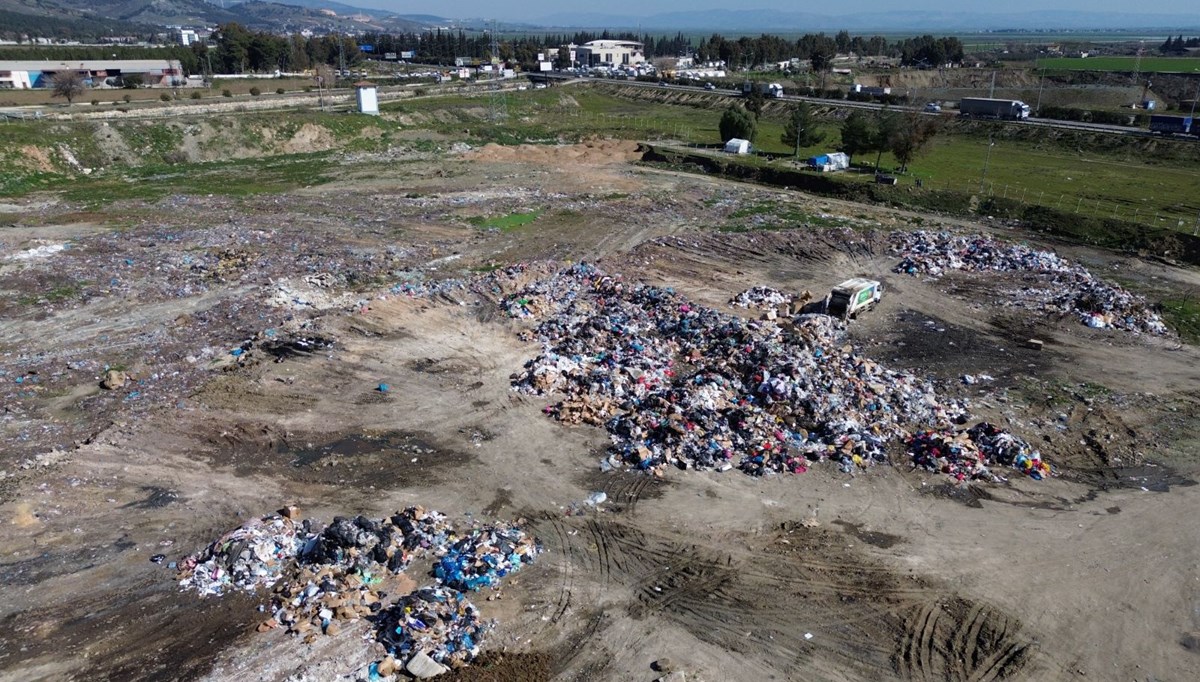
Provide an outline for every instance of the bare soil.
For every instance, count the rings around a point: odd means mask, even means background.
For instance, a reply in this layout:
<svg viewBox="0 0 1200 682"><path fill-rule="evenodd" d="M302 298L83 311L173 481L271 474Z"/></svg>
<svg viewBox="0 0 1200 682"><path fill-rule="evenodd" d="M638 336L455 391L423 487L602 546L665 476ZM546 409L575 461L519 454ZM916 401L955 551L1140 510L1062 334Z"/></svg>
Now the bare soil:
<svg viewBox="0 0 1200 682"><path fill-rule="evenodd" d="M119 229L52 221L80 208L53 203L0 228L0 362L3 408L0 489L0 680L123 679L304 680L365 679L367 664L383 657L363 623L307 644L278 632L254 633L265 594L203 599L178 592L173 572L150 556L178 560L233 526L291 503L324 522L339 514L378 516L418 503L461 519L522 518L548 551L479 607L499 623L482 660L443 679L482 681L654 680L651 663L667 657L692 680L941 680L1194 679L1200 676L1200 550L1191 527L1200 497L1194 435L1200 410L1200 353L1192 346L1101 330L999 304L1000 280L954 277L936 283L893 274L881 236L913 216L630 165L626 143L595 143L577 148L487 148L385 177L358 178L281 197L198 197L118 204L104 211L137 213L137 224ZM820 293L851 275L879 276L889 287L879 308L852 324L852 341L874 359L934 377L947 393L972 397L978 414L1036 443L1064 475L1040 482L1014 477L1007 485L959 484L896 462L852 477L820 465L801 475L753 478L737 473L671 471L664 478L599 470L608 437L600 428L560 425L541 412L549 400L513 393L508 381L538 349L495 304L504 291L455 289L424 299L393 293L396 282L476 277L499 266L544 259L592 261L631 280L671 285L703 304L722 307L731 295L756 284ZM761 203L845 218L856 228L715 232L739 206ZM1120 265L1129 287L1174 292L1196 282L1196 271L1077 249L1071 256ZM538 209L538 220L511 230L482 230L469 219ZM302 353L269 353L267 340L319 337L333 345ZM38 239L71 241L69 249L39 259L9 260ZM114 391L97 388L106 367L121 367L131 383ZM964 373L993 375L996 380L968 386L958 380ZM604 490L609 502L584 512L584 498ZM1023 344L1032 335L1047 342L1040 353Z"/></svg>

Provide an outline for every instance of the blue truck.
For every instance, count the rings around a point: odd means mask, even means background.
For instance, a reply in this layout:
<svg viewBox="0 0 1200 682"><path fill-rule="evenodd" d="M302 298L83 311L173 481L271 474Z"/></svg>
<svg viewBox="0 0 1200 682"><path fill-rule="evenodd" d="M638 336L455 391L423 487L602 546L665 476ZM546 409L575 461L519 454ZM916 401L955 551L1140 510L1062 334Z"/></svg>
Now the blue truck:
<svg viewBox="0 0 1200 682"><path fill-rule="evenodd" d="M1151 132L1166 134L1176 134L1185 135L1190 134L1200 136L1200 126L1196 126L1192 117L1160 115L1152 115L1150 119L1149 128Z"/></svg>

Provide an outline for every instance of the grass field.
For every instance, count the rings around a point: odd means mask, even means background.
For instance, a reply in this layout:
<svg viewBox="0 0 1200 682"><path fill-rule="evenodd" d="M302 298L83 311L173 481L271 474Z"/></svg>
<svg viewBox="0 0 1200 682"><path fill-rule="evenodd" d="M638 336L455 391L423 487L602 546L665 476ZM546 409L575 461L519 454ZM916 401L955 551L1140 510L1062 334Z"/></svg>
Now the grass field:
<svg viewBox="0 0 1200 682"><path fill-rule="evenodd" d="M985 138L943 134L910 165L908 174L900 177L901 185L913 185L919 177L927 189L948 189L971 194L984 194L1099 217L1112 217L1192 232L1200 210L1200 169L1193 164L1149 164L1144 157L1103 153L1031 142L997 140L989 157ZM503 126L472 127L472 133L486 140L503 143L572 141L591 136L604 136L675 140L691 146L715 148L721 143L718 124L722 110L627 100L587 88L513 93L508 99L509 119ZM466 111L488 106L485 98L449 97L384 105L386 110L414 112L435 110L462 116L433 124L448 134L454 134L471 121ZM783 122L769 117L760 120L754 145L762 153L789 155L793 150L780 143ZM801 158L837 149L840 139L838 126L830 121L822 125L826 138L821 144L801 149ZM846 182L870 182L870 174L842 174ZM898 165L890 154L882 154L881 167L888 172ZM875 153L854 159L857 164L874 164ZM764 159L746 160L753 163L766 163Z"/></svg>
<svg viewBox="0 0 1200 682"><path fill-rule="evenodd" d="M1188 57L1143 57L1139 66L1136 57L1103 57L1075 58L1053 58L1039 59L1036 68L1050 70L1116 72L1132 72L1137 68L1144 73L1175 73L1200 74L1200 58Z"/></svg>

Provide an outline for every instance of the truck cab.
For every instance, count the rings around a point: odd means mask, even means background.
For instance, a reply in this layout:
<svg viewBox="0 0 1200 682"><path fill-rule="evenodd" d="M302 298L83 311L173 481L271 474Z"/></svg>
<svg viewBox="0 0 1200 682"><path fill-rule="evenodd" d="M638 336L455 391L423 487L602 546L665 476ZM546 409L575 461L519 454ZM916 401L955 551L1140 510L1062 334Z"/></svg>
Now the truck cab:
<svg viewBox="0 0 1200 682"><path fill-rule="evenodd" d="M853 278L840 284L831 291L826 307L826 314L843 319L855 319L858 313L872 308L882 298L883 286L880 282L863 278Z"/></svg>

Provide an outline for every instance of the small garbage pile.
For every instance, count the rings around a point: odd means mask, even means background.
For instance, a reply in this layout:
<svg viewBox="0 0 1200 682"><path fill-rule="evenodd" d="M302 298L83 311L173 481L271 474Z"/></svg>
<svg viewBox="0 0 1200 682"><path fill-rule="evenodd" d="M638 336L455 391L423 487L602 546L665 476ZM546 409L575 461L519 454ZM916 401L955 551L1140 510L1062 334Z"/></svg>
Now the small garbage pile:
<svg viewBox="0 0 1200 682"><path fill-rule="evenodd" d="M279 580L286 565L295 557L303 542L292 519L281 516L271 516L260 519L256 519L223 535L197 554L180 561L181 586L204 595L218 595L233 589L253 591L260 587L272 585Z"/></svg>
<svg viewBox="0 0 1200 682"><path fill-rule="evenodd" d="M427 668L468 662L477 655L485 635L495 624L482 619L466 593L498 588L503 578L532 562L543 551L540 544L515 525L498 523L457 530L442 513L411 507L383 519L338 517L320 530L311 520L297 521L294 507L248 523L228 533L197 554L179 562L180 587L206 595L220 595L233 590L254 591L262 587L272 587L270 618L259 626L260 631L283 627L288 633L313 637L320 633L337 635L342 623L366 618L375 622L376 638L388 648L390 656ZM418 559L432 559L435 584L420 588L404 572Z"/></svg>
<svg viewBox="0 0 1200 682"><path fill-rule="evenodd" d="M967 404L939 396L931 383L906 372L894 371L856 353L845 341L845 324L826 315L800 315L785 322L750 321L691 303L669 288L629 284L587 265L578 265L535 283L507 298L510 315L536 319L535 335L544 347L513 379L514 390L537 395L557 394L566 396L545 411L563 422L603 425L611 436L609 463L660 473L666 467L728 470L735 466L752 475L805 471L814 461L832 460L846 473L887 461L887 445L907 437L912 426L944 428L967 420Z"/></svg>
<svg viewBox="0 0 1200 682"><path fill-rule="evenodd" d="M1003 482L1003 477L993 473L990 468L999 466L1014 469L1036 480L1040 480L1051 475L1052 469L1026 441L987 422L981 422L964 431L940 430L928 430L917 433L908 438L906 444L914 466L949 475L960 481L967 479Z"/></svg>
<svg viewBox="0 0 1200 682"><path fill-rule="evenodd" d="M1046 276L1044 287L1025 288L1006 299L1007 305L1037 309L1047 313L1072 315L1092 328L1111 327L1128 331L1156 335L1168 335L1170 331L1158 314L1154 312L1143 297L1130 293L1118 285L1105 282L1083 267L1048 251L1037 250L1023 245L1001 242L981 235L965 236L942 232L915 231L891 233L891 249L902 259L893 272L938 278L950 271L1028 272Z"/></svg>
<svg viewBox="0 0 1200 682"><path fill-rule="evenodd" d="M793 302L791 297L776 289L763 286L755 286L729 299L729 306L741 308L758 308L762 309L779 307Z"/></svg>

